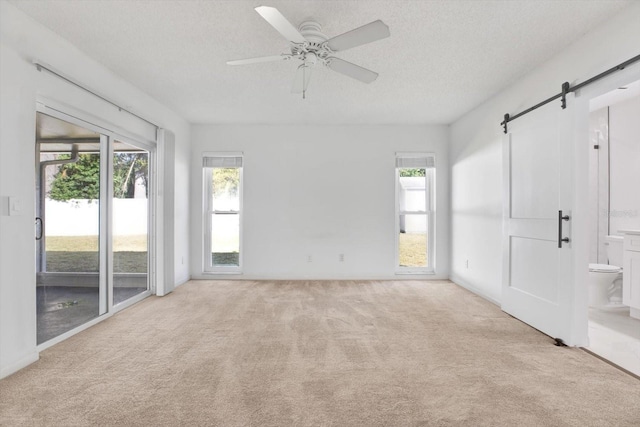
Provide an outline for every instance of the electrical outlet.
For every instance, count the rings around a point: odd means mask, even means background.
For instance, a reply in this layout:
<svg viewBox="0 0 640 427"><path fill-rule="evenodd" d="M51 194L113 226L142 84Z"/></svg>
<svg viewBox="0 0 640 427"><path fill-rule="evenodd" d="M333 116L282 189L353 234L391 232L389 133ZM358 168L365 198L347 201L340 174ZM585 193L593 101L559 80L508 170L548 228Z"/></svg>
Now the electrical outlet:
<svg viewBox="0 0 640 427"><path fill-rule="evenodd" d="M184 265L184 256L182 256L181 259L181 264Z"/></svg>
<svg viewBox="0 0 640 427"><path fill-rule="evenodd" d="M465 266L468 270L469 266L469 262L468 258L465 262Z"/></svg>
<svg viewBox="0 0 640 427"><path fill-rule="evenodd" d="M340 261L338 262L344 262L345 258L344 254L339 254L338 260Z"/></svg>
<svg viewBox="0 0 640 427"><path fill-rule="evenodd" d="M310 255L308 255L307 260L308 263L311 263L312 261L312 256Z"/></svg>

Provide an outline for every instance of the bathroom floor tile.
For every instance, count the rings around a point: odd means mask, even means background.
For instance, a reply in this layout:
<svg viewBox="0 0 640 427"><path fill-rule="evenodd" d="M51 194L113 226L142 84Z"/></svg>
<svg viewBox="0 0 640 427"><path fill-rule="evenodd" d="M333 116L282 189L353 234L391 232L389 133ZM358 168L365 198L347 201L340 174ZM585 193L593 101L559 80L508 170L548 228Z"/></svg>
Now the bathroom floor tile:
<svg viewBox="0 0 640 427"><path fill-rule="evenodd" d="M628 310L612 311L606 311L594 309L589 309L589 337L590 341L589 350L602 357L637 375L640 375L640 320L631 318Z"/></svg>

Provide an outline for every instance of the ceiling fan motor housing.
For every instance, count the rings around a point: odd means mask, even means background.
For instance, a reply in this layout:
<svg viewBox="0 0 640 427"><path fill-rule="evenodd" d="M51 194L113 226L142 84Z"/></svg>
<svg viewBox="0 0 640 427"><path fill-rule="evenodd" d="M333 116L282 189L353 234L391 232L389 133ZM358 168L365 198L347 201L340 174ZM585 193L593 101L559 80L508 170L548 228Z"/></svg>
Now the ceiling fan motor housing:
<svg viewBox="0 0 640 427"><path fill-rule="evenodd" d="M321 32L321 25L315 21L309 20L301 23L298 27L299 32L301 33L308 42L303 45L299 44L292 44L291 51L293 56L297 56L304 61L306 66L313 66L319 60L323 61L330 55L331 51L326 47L325 43L329 38Z"/></svg>
<svg viewBox="0 0 640 427"><path fill-rule="evenodd" d="M314 42L320 44L328 40L327 36L321 32L321 25L315 21L309 20L301 23L298 28L300 33L310 42Z"/></svg>

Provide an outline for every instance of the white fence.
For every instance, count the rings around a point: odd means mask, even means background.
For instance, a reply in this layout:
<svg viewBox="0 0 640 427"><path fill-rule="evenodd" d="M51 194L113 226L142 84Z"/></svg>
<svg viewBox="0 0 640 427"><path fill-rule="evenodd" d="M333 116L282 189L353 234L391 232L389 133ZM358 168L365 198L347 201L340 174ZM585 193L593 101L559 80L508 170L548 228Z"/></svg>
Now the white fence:
<svg viewBox="0 0 640 427"><path fill-rule="evenodd" d="M46 213L45 224L47 236L86 236L99 234L99 204L97 200L75 199L65 202L48 199L45 202ZM132 198L130 199L113 199L113 219L114 235L142 235L147 233L148 207L148 200L144 198ZM416 210L425 209L425 179L421 177L400 177L401 188L400 201L403 210ZM427 226L426 221L422 215L407 215L403 220L403 229L411 233L425 233Z"/></svg>
<svg viewBox="0 0 640 427"><path fill-rule="evenodd" d="M87 236L99 234L99 204L97 200L76 199L64 202L47 199L45 203L45 227L47 236ZM143 198L134 198L130 199L113 199L113 235L140 235L147 234L148 206L148 200Z"/></svg>

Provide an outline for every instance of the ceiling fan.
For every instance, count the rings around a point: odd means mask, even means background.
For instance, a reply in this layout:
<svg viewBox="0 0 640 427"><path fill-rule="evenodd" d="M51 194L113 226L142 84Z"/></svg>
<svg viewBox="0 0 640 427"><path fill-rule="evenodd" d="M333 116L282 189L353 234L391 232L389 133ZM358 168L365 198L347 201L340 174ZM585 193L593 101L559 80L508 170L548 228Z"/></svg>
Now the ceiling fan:
<svg viewBox="0 0 640 427"><path fill-rule="evenodd" d="M305 21L296 29L276 8L265 6L254 8L262 17L290 42L290 52L269 56L228 61L227 65L242 65L255 63L280 61L296 59L301 61L296 73L291 93L301 93L305 97L312 70L317 64L322 64L332 70L365 83L371 83L378 77L377 73L333 56L334 52L340 52L355 47L376 41L390 36L389 28L380 19L330 39L322 33L320 24L314 21Z"/></svg>

